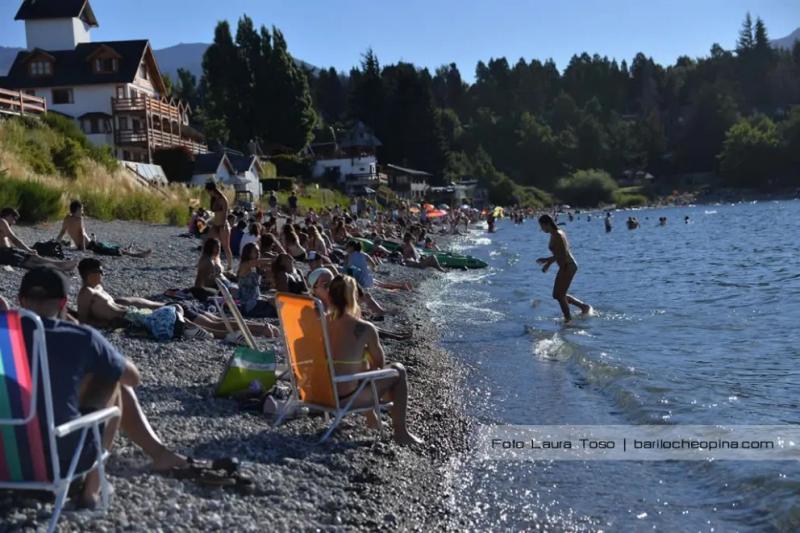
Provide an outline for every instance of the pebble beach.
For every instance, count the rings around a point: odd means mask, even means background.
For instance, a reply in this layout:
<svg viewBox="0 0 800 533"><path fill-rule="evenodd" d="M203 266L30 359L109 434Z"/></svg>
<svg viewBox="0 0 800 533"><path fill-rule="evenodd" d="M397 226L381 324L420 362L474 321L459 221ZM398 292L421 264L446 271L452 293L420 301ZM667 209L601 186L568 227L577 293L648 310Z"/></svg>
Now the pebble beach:
<svg viewBox="0 0 800 533"><path fill-rule="evenodd" d="M64 512L58 526L62 531L331 530L451 530L469 528L468 520L452 508L448 464L465 451L470 424L461 402L465 371L437 346L438 335L423 304L425 278L441 274L388 265L378 268L383 278L411 280L417 288L409 293L374 289L377 300L394 311L380 327L413 330L411 341L384 341L388 361L402 362L409 372L409 425L426 442L423 446L401 447L392 442L390 430L380 433L366 429L362 417L348 417L327 443L317 444L326 424L321 416L300 416L273 428L269 415L240 410L237 401L214 398L214 386L234 347L219 341L174 341L166 343L131 337L120 331L106 333L107 338L139 368L143 381L137 392L144 410L157 434L172 450L199 459L233 456L242 461L242 471L255 482L247 492L201 486L195 481L174 479L151 473L147 457L123 436L118 436L107 469L114 492L108 512ZM192 286L200 241L179 237L182 228L126 222L107 223L90 220L87 227L102 240L154 249L149 259L104 258L105 287L114 296L139 296L163 301L164 290ZM37 530L45 528L52 512L52 498L0 491L0 530ZM59 226L52 225L14 228L28 245L55 237ZM0 293L14 303L24 270L0 271ZM259 338L260 348L277 350L279 363L284 361L282 343ZM70 304L73 308L79 281L76 273L72 274ZM67 250L67 259L79 259L93 254Z"/></svg>

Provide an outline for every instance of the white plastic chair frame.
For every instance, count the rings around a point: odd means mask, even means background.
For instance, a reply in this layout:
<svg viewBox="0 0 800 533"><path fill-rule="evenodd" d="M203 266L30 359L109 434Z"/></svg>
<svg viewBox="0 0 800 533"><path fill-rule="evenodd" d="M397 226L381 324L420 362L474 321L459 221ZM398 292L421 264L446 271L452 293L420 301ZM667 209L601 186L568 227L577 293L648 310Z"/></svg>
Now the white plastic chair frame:
<svg viewBox="0 0 800 533"><path fill-rule="evenodd" d="M99 425L121 415L119 407L110 407L87 414L58 426L54 424L53 400L52 396L44 326L40 318L34 313L24 310L15 310L8 313L16 313L24 320L30 320L34 325L32 347L25 346L30 351L31 365L32 396L29 413L22 418L0 419L0 426L24 426L31 422L37 413L38 390L40 378L44 398L46 438L49 444L49 456L52 472L52 480L48 482L27 481L23 482L9 481L0 481L0 489L43 491L52 492L55 496L54 510L47 531L51 533L55 530L72 481L97 468L101 479L101 509L107 509L109 502L109 487L105 472L105 462L111 454L103 448ZM80 430L80 437L66 473L62 476L56 438L62 438ZM88 469L78 472L77 467L87 436L91 430L97 452L96 460Z"/></svg>
<svg viewBox="0 0 800 533"><path fill-rule="evenodd" d="M333 421L319 441L320 445L327 440L345 416L373 411L379 422L381 410L387 410L393 408L393 402L387 402L381 403L376 386L377 381L396 377L400 374L394 369L373 370L338 376L335 371L325 312L321 301L316 298L294 294L278 293L275 298L283 331L287 331L283 324L282 305L281 296L293 298L313 300L317 317L321 323L324 344L334 400L334 407L307 402L300 399L296 380L293 369L294 365L290 361L291 393L290 398L278 412L274 427L280 425L287 415L297 409L304 407L325 413L326 420L333 414ZM360 382L356 390L350 394L346 403L342 406L336 389L339 383ZM353 403L369 385L372 395L372 405L365 407L353 407ZM289 339L284 335L287 355L290 359L293 353L288 345ZM383 433L382 423L379 432Z"/></svg>

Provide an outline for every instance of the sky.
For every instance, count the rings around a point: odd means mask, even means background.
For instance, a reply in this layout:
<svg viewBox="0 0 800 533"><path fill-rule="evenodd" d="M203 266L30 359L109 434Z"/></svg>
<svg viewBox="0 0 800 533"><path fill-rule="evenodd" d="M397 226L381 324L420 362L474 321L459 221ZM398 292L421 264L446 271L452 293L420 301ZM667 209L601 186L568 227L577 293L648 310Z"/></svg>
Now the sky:
<svg viewBox="0 0 800 533"><path fill-rule="evenodd" d="M182 43L211 42L216 21L227 19L233 24L243 14L248 14L257 25L277 26L284 32L291 54L313 65L345 71L358 64L367 47L372 47L383 65L403 60L432 69L455 61L466 80L472 80L477 61L504 56L513 64L520 58L553 59L562 70L573 54L585 51L630 61L640 50L661 64L672 64L679 55L705 56L715 41L727 49L733 48L743 18L748 11L764 20L771 38L784 37L800 26L800 0L222 0L90 0L101 27L92 30L93 41L149 38L155 49ZM22 0L0 0L0 46L25 46L24 23L12 20Z"/></svg>

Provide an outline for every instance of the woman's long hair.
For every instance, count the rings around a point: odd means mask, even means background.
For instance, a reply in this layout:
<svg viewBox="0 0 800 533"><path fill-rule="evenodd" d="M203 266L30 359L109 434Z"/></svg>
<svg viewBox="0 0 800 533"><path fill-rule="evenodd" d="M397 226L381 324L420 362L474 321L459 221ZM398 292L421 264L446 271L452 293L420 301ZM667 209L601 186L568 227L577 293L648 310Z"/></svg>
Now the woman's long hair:
<svg viewBox="0 0 800 533"><path fill-rule="evenodd" d="M558 230L555 220L548 214L542 214L538 220L540 224L553 230Z"/></svg>
<svg viewBox="0 0 800 533"><path fill-rule="evenodd" d="M215 238L211 238L206 240L203 246L202 252L202 256L205 256L211 259L213 259L215 251L217 256L220 254L221 244L219 240Z"/></svg>
<svg viewBox="0 0 800 533"><path fill-rule="evenodd" d="M252 241L244 246L240 255L240 264L250 260L259 258L259 252L257 244ZM255 250L255 257L251 259L251 257L251 256Z"/></svg>
<svg viewBox="0 0 800 533"><path fill-rule="evenodd" d="M353 277L346 275L338 275L334 277L329 286L329 297L331 305L331 316L335 320L345 315L350 315L356 318L360 318L360 309L357 302L357 296L358 286L356 281Z"/></svg>
<svg viewBox="0 0 800 533"><path fill-rule="evenodd" d="M287 272L286 268L284 266L284 262L288 259L290 262L292 258L287 254L283 253L278 255L272 263L271 267L273 276L277 276L279 274Z"/></svg>

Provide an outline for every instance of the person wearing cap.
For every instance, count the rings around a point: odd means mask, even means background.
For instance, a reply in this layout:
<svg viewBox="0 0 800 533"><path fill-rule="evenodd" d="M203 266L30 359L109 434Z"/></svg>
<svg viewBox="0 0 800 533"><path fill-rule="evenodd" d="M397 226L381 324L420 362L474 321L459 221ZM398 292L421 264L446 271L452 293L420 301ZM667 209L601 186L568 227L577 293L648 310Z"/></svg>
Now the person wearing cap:
<svg viewBox="0 0 800 533"><path fill-rule="evenodd" d="M67 272L74 270L77 265L77 261L61 261L39 257L36 251L31 248L15 235L11 227L20 217L19 212L13 208L7 207L0 210L0 265L6 265L28 269L46 266Z"/></svg>
<svg viewBox="0 0 800 533"><path fill-rule="evenodd" d="M21 306L41 317L45 332L55 425L63 424L84 414L110 406L118 406L122 416L107 423L103 433L103 448L110 450L120 425L131 441L141 448L151 459L153 471L162 472L188 466L187 459L169 450L160 440L153 430L142 410L133 388L140 384L140 375L135 365L124 357L97 331L90 327L66 322L59 319L67 306L68 282L62 274L50 268L37 268L29 271L22 279L18 297ZM93 508L99 501L100 478L96 470L88 474L78 502L79 506ZM59 456L68 462L78 442L79 434L58 440ZM88 468L96 458L93 440L86 439L78 468ZM32 331L27 321L22 321L27 345L32 346ZM62 464L62 468L68 468L69 464Z"/></svg>

